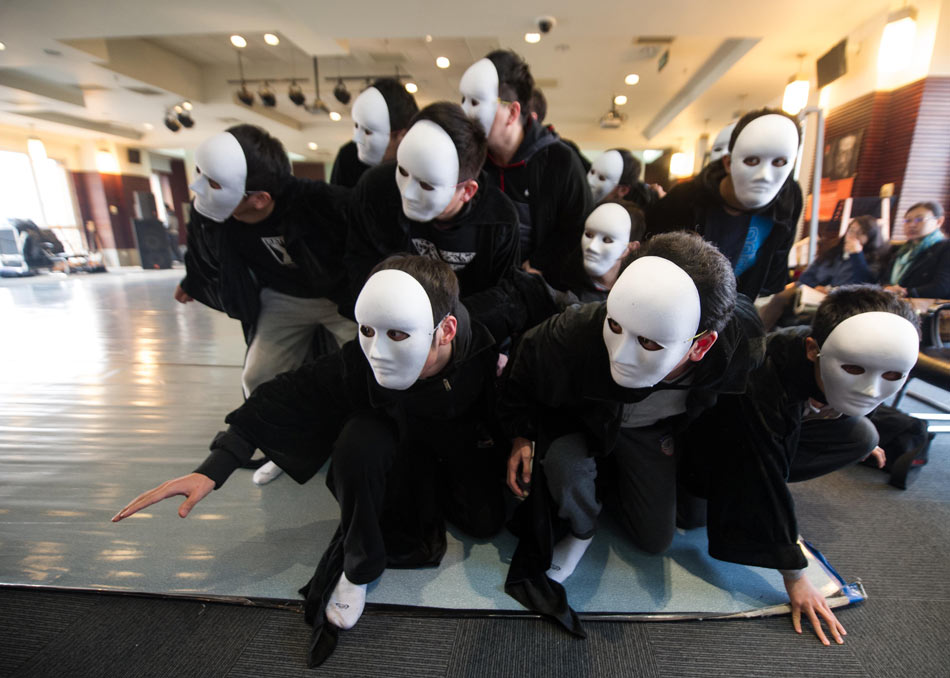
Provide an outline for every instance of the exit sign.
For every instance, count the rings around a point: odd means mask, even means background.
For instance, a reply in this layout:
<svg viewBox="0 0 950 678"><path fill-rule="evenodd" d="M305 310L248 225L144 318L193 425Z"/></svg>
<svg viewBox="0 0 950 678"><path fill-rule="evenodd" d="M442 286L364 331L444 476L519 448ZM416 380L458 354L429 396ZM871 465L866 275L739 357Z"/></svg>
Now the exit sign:
<svg viewBox="0 0 950 678"><path fill-rule="evenodd" d="M662 71L667 64L669 60L670 53L668 48L660 57L658 61L658 72Z"/></svg>

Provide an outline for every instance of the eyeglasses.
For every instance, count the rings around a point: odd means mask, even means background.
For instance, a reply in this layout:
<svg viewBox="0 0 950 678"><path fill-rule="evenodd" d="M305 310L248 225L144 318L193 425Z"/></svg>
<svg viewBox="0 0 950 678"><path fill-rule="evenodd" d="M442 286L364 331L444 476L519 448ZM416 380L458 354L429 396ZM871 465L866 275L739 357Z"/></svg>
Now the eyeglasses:
<svg viewBox="0 0 950 678"><path fill-rule="evenodd" d="M931 214L930 216L920 216L912 218L905 218L903 221L904 224L913 225L919 225L924 223L934 218Z"/></svg>

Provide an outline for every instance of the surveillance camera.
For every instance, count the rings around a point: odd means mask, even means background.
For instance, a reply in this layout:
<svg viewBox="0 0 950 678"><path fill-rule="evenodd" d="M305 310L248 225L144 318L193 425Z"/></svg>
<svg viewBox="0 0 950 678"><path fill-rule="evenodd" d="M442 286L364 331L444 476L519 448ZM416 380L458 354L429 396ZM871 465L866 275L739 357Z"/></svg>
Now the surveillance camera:
<svg viewBox="0 0 950 678"><path fill-rule="evenodd" d="M557 24L556 19L552 16L541 16L536 19L538 27L541 33L546 34L550 32Z"/></svg>

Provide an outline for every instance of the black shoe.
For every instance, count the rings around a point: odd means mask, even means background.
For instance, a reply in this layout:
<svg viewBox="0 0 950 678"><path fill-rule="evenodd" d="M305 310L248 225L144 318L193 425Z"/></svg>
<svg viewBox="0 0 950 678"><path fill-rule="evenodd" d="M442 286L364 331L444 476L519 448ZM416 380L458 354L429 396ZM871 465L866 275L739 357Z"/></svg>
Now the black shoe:
<svg viewBox="0 0 950 678"><path fill-rule="evenodd" d="M927 440L918 448L908 452L900 456L891 466L891 475L889 480L889 484L899 489L906 489L908 474L911 469L920 467L927 464L929 460L929 449L932 442L935 437L936 433L928 433Z"/></svg>

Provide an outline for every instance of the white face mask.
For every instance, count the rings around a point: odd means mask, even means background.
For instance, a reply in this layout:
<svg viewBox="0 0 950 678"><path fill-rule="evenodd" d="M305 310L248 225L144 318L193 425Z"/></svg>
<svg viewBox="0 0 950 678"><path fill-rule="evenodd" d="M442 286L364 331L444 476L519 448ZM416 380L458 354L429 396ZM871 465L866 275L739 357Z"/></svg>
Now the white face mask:
<svg viewBox="0 0 950 678"><path fill-rule="evenodd" d="M594 204L598 203L603 199L618 185L623 172L623 159L619 152L612 150L608 150L599 156L592 165L587 178L593 196Z"/></svg>
<svg viewBox="0 0 950 678"><path fill-rule="evenodd" d="M431 304L425 290L417 280L403 271L388 269L377 272L370 277L360 292L354 311L359 328L359 342L378 383L385 388L396 390L406 390L418 380L428 358L434 335Z"/></svg>
<svg viewBox="0 0 950 678"><path fill-rule="evenodd" d="M410 219L420 222L427 222L439 216L451 202L459 182L459 163L457 151L451 137L437 124L428 120L421 120L412 126L400 143L397 152L396 181L402 197L403 212Z"/></svg>
<svg viewBox="0 0 950 678"><path fill-rule="evenodd" d="M482 128L486 136L490 133L499 103L499 79L497 71L493 63L488 58L482 58L467 69L460 80L459 89L462 96L461 106L468 117L477 121Z"/></svg>
<svg viewBox="0 0 950 678"><path fill-rule="evenodd" d="M618 385L628 388L644 388L651 387L663 380L687 355L696 336L701 311L699 293L688 274L669 260L658 257L646 256L636 260L622 273L608 295L607 312L603 328L603 337L609 354L611 376Z"/></svg>
<svg viewBox="0 0 950 678"><path fill-rule="evenodd" d="M719 159L723 156L729 154L728 145L733 131L737 123L733 122L722 129L718 134L713 142L709 159L710 163Z"/></svg>
<svg viewBox="0 0 950 678"><path fill-rule="evenodd" d="M794 167L798 148L798 132L794 122L782 115L770 114L755 119L742 129L737 138L731 153L730 172L736 196L739 202L748 209L759 209L772 201L782 187Z"/></svg>
<svg viewBox="0 0 950 678"><path fill-rule="evenodd" d="M247 173L246 159L240 144L232 134L225 132L215 135L204 142L195 150L195 163L201 175L188 187L195 193L194 207L198 213L216 222L225 222L244 198ZM213 188L208 180L216 182L221 188Z"/></svg>
<svg viewBox="0 0 950 678"><path fill-rule="evenodd" d="M843 414L853 416L864 416L900 389L917 360L919 344L918 332L909 321L895 314L886 312L866 312L848 318L836 326L822 345L819 356L819 367L827 404Z"/></svg>
<svg viewBox="0 0 950 678"><path fill-rule="evenodd" d="M584 258L584 267L589 276L596 278L602 276L622 257L629 242L631 227L630 213L618 203L606 203L593 210L585 222L585 229L581 239L581 246Z"/></svg>
<svg viewBox="0 0 950 678"><path fill-rule="evenodd" d="M354 122L353 140L357 146L359 160L365 164L375 166L381 163L390 140L390 123L388 107L384 97L376 87L370 87L361 93L353 103L351 114Z"/></svg>

